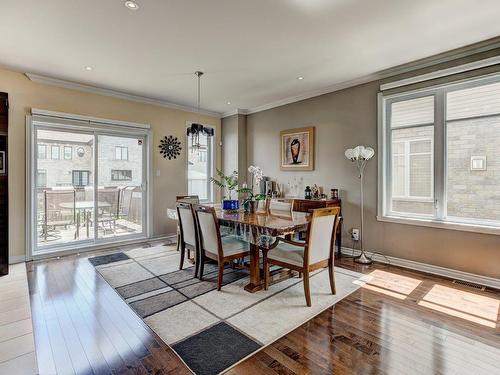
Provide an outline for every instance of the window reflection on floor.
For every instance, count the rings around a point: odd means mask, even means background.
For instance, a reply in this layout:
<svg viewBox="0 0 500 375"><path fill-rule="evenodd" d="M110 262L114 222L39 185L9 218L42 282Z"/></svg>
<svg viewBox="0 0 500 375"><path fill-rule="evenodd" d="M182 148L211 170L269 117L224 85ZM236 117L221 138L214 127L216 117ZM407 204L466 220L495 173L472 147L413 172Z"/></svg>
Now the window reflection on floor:
<svg viewBox="0 0 500 375"><path fill-rule="evenodd" d="M399 299L405 299L422 281L419 279L409 277L381 270L375 270L372 272L362 277L359 282L362 288L385 294Z"/></svg>
<svg viewBox="0 0 500 375"><path fill-rule="evenodd" d="M419 305L425 307L453 316L486 326L493 328L497 328L500 304L500 300L498 299L477 294L440 285L434 285L430 291L419 301Z"/></svg>

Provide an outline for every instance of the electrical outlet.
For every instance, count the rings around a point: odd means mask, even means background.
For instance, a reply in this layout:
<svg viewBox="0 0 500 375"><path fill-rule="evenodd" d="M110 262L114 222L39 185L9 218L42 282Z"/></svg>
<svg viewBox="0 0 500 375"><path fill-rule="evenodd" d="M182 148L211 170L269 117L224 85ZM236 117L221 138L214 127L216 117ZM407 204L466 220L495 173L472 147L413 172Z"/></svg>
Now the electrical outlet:
<svg viewBox="0 0 500 375"><path fill-rule="evenodd" d="M352 239L355 241L359 241L359 229L355 228L353 228L351 234Z"/></svg>

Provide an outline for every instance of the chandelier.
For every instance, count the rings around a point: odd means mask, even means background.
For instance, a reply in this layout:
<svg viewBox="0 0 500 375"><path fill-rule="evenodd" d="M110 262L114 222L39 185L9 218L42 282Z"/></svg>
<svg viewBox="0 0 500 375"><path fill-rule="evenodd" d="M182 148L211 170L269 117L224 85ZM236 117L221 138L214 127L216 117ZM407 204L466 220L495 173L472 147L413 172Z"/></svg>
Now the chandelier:
<svg viewBox="0 0 500 375"><path fill-rule="evenodd" d="M214 129L209 127L205 127L199 122L197 123L192 123L190 127L188 127L187 132L187 136L191 138L192 148L192 152L199 152L201 147L200 140L200 135L204 135L210 137L214 135ZM198 115L200 118L200 107L201 85L201 77L204 73L200 71L196 71L195 74L198 80L197 103L197 109Z"/></svg>

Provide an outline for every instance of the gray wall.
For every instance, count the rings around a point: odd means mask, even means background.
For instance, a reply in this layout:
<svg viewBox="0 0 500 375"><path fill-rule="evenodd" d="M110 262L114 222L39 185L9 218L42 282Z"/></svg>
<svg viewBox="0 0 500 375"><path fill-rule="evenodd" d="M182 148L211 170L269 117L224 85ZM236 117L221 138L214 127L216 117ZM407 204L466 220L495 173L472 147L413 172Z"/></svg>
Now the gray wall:
<svg viewBox="0 0 500 375"><path fill-rule="evenodd" d="M239 175L239 182L240 186L244 182L248 182L247 163L246 125L246 116L238 114L222 119L222 143L223 163L222 167L225 174L231 174L233 171L237 171Z"/></svg>
<svg viewBox="0 0 500 375"><path fill-rule="evenodd" d="M346 246L352 246L347 230L354 227L359 227L359 183L355 168L344 156L345 149L361 144L371 146L377 150L377 93L381 82L373 82L253 114L247 116L247 152L248 163L262 167L265 175L274 177L281 183L286 184L295 177L304 179L304 185L316 183L328 190L333 187L339 188L343 203L343 212L345 219L344 239ZM377 156L367 165L365 181L365 249L387 255L488 276L500 278L500 236L381 222L377 221ZM279 167L280 153L280 130L308 126L316 126L316 143L315 171L301 173L281 171Z"/></svg>

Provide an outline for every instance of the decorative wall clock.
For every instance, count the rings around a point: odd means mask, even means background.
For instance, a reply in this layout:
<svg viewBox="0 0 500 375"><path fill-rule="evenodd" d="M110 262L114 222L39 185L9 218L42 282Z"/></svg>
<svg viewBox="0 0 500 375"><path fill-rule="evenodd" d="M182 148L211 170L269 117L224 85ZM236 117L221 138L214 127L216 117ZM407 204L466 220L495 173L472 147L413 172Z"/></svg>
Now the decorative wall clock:
<svg viewBox="0 0 500 375"><path fill-rule="evenodd" d="M176 159L180 154L181 149L182 151L181 142L177 139L179 138L169 135L171 136L165 136L160 142L159 149L160 147L160 154L162 154L164 158L168 158L169 160L174 159Z"/></svg>

